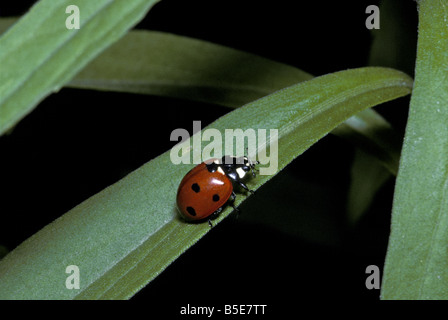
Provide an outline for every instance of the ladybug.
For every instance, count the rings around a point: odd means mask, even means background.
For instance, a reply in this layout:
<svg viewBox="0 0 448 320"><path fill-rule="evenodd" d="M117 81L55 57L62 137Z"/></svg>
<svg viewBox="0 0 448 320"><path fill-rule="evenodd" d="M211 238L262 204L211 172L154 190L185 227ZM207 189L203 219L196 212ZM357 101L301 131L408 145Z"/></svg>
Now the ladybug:
<svg viewBox="0 0 448 320"><path fill-rule="evenodd" d="M241 188L253 193L244 182L250 170L255 178L255 166L259 162L253 162L246 156L237 158L232 156L223 156L221 159L213 158L201 163L188 172L182 180L179 186L177 194L177 206L182 217L189 222L206 220L207 218L211 227L211 219L216 218L228 203L237 211L233 203L236 197L234 189Z"/></svg>

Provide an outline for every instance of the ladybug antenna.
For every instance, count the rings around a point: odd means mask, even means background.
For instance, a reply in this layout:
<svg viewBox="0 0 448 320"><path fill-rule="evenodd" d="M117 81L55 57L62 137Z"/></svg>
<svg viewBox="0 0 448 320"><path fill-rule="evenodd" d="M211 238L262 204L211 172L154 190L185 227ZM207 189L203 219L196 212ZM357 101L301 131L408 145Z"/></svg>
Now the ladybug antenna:
<svg viewBox="0 0 448 320"><path fill-rule="evenodd" d="M256 175L255 171L256 169L255 170L255 165L259 164L259 161L257 161L253 162L247 155L246 157L248 161L249 165L250 166L253 177L257 176Z"/></svg>
<svg viewBox="0 0 448 320"><path fill-rule="evenodd" d="M255 171L256 170L255 165L259 164L260 162L256 160L255 161L251 161L253 160L249 157L248 151L248 147L244 148L246 149L246 157L247 159L252 172L253 177L255 177L256 176Z"/></svg>

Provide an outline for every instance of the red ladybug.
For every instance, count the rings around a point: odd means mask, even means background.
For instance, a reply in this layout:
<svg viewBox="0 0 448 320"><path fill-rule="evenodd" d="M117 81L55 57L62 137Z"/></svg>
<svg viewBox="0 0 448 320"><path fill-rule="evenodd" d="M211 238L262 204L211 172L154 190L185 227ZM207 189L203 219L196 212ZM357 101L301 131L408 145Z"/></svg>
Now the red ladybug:
<svg viewBox="0 0 448 320"><path fill-rule="evenodd" d="M246 156L238 158L230 156L225 156L220 159L214 158L206 161L198 165L188 172L182 180L179 186L177 194L177 205L180 213L185 220L190 221L198 221L208 218L211 226L211 219L216 218L223 209L226 204L230 204L235 209L233 203L236 196L234 191L234 187L241 187L248 191L253 193L244 182L247 173L251 171L255 178L255 166L258 162L254 163Z"/></svg>

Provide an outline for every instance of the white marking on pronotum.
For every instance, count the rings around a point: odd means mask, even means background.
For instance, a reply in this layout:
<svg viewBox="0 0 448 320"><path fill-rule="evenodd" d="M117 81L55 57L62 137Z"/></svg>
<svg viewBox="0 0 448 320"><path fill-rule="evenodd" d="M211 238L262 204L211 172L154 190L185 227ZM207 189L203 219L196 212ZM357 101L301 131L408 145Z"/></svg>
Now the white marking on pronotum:
<svg viewBox="0 0 448 320"><path fill-rule="evenodd" d="M225 175L225 173L221 167L219 166L218 165L217 170L218 172L224 175Z"/></svg>
<svg viewBox="0 0 448 320"><path fill-rule="evenodd" d="M241 179L246 175L246 171L245 171L240 167L239 166L236 170L237 173L240 179Z"/></svg>

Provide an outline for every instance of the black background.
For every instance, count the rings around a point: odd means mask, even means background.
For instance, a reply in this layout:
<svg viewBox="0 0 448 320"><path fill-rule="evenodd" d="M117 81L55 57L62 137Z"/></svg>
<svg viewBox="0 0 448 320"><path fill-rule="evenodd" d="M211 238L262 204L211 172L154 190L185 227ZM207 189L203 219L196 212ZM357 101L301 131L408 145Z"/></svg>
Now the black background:
<svg viewBox="0 0 448 320"><path fill-rule="evenodd" d="M175 313L188 304L221 307L225 304L267 304L270 312L275 313L281 310L296 310L305 299L343 301L377 301L380 290L367 290L365 286L365 268L372 264L383 267L386 252L394 183L392 178L379 192L372 207L354 228L346 223L345 207L354 147L330 134L297 159L241 206L242 213L238 219L229 218L212 230L134 297L136 301L156 302L169 308ZM1 202L0 244L11 250L24 240L73 207L171 147L169 135L175 128L185 128L191 132L193 120L201 120L203 127L231 110L222 106L160 97L69 89L62 89L59 93L49 96L8 135L0 136ZM372 34L365 26L366 7L379 1L353 1L343 4L337 1L275 1L186 1L164 0L155 6L137 28L165 31L221 44L294 66L315 75L368 65ZM403 135L409 100L408 96L375 108ZM280 225L273 227L256 217L286 214L285 220L300 223L297 233L285 232ZM21 1L13 5L1 2L0 16L24 14L34 1ZM410 1L406 1L403 13L410 34L417 34L416 4ZM415 39L410 37L408 50L410 57L415 56ZM414 66L409 63L400 67L412 76ZM283 197L287 199L288 211L282 208Z"/></svg>

